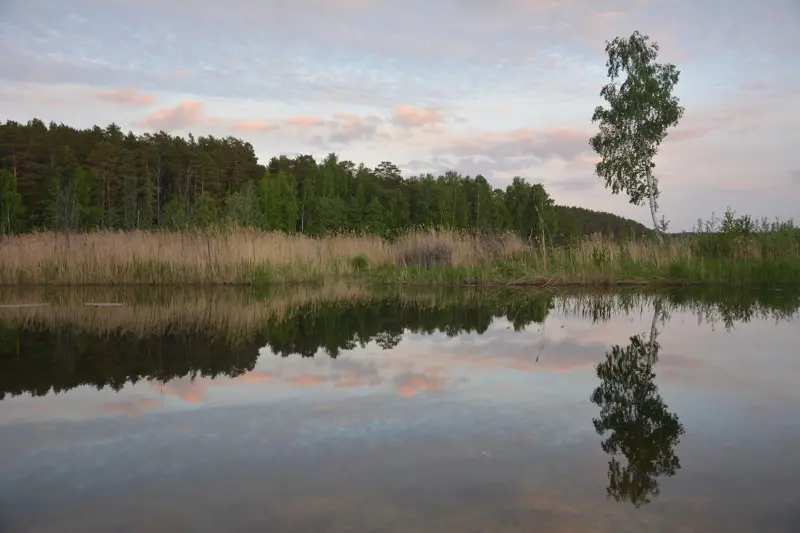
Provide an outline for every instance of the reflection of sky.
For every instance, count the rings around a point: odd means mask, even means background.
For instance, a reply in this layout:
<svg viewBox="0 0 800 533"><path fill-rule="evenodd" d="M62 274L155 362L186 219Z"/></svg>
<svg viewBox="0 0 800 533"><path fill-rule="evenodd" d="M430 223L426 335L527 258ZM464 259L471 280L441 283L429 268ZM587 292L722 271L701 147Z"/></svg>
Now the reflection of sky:
<svg viewBox="0 0 800 533"><path fill-rule="evenodd" d="M496 320L485 334L457 336L406 334L397 348L386 352L373 343L333 358L281 358L264 350L254 371L235 379L179 379L164 384L140 383L116 393L83 387L43 398L15 397L1 402L0 526L36 514L41 525L71 523L85 530L111 529L114 520L91 512L97 508L129 525L140 514L179 528L275 523L276 530L347 531L336 519L346 519L355 530L405 531L410 523L431 531L446 531L455 523L458 531L530 531L533 523L543 531L578 531L595 524L604 531L672 531L691 522L696 531L744 531L760 520L760 531L794 531L800 517L792 511L800 460L792 450L800 449L798 323L759 321L739 325L731 332L698 324L692 315L675 312L658 339L663 347L655 370L661 396L687 429L677 450L683 467L674 478L661 480L662 495L640 512L604 501L606 460L590 422L598 410L588 399L596 383L593 369L613 343L625 344L630 335L649 332L651 316L616 316L603 324L551 314L546 323L516 334L505 320Z"/></svg>

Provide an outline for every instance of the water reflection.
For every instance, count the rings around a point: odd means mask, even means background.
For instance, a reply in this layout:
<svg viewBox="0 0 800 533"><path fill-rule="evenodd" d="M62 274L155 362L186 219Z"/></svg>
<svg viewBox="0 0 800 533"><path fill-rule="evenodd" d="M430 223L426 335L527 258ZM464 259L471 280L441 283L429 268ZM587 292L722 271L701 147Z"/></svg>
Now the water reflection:
<svg viewBox="0 0 800 533"><path fill-rule="evenodd" d="M70 524L76 530L114 529L88 510L85 501L114 510L115 524L160 512L166 523L178 516L162 502L194 509L196 527L212 519L232 530L237 520L267 527L264 516L297 531L337 530L325 524L360 525L353 530L588 530L601 530L701 531L703 523L756 523L766 510L777 509L774 531L792 531L788 500L800 462L789 456L778 466L760 458L759 426L773 450L791 449L798 442L799 426L785 415L799 404L791 376L798 364L789 358L796 335L790 327L767 328L764 319L782 321L797 315L800 297L792 292L745 293L712 291L575 293L486 289L447 291L332 287L258 292L231 290L192 292L119 290L0 292L0 303L45 302L41 307L0 308L0 404L18 417L1 418L4 455L0 467L0 510L14 523ZM768 363L739 368L748 350L747 322L756 344L778 331ZM147 415L72 418L63 415L69 403L86 410L99 403L107 413ZM184 411L159 409L154 382L173 400L194 404ZM62 409L39 425L26 418L34 405ZM241 396L234 403L205 401L224 388ZM83 305L87 302L114 301L125 305L105 309ZM728 507L711 509L715 493ZM720 325L734 334L708 334ZM763 494L751 488L758 483L772 488ZM395 521L377 519L376 508ZM274 392L292 386L292 395ZM699 345L713 340L714 351ZM692 514L692 527L680 521ZM192 507L202 493L204 505Z"/></svg>
<svg viewBox="0 0 800 533"><path fill-rule="evenodd" d="M516 332L545 321L553 309L567 316L590 317L595 322L602 322L617 314L635 314L654 308L663 322L672 310L690 311L699 321L731 328L755 318L789 319L800 307L800 296L793 293L770 292L747 294L698 290L647 294L632 292L594 293L562 293L549 291L491 290L374 292L342 287L331 290L255 293L243 291L212 291L174 293L103 289L99 292L67 290L0 292L0 302L45 302L46 306L0 308L0 399L22 394L37 396L63 392L84 385L115 390L142 380L166 382L179 378L237 377L252 371L263 346L276 355L310 357L323 353L332 358L373 341L384 350L396 348L406 333L429 335L440 333L452 338L469 333L483 334L496 319L506 319ZM112 308L85 306L86 301L120 301L126 305ZM655 335L655 315L651 335Z"/></svg>
<svg viewBox="0 0 800 533"><path fill-rule="evenodd" d="M650 497L659 495L658 476L673 476L680 467L680 462L674 450L685 431L676 414L669 412L655 385L653 367L659 348L658 342L654 340L644 340L640 334L630 338L630 344L623 347L616 344L606 355L606 359L597 366L597 377L602 381L592 394L591 401L601 408L599 417L592 420L598 435L609 434L602 444L603 450L611 456L608 466L609 484L606 492L617 501L629 501L637 507L650 502ZM628 463L623 467L617 457L620 453Z"/></svg>

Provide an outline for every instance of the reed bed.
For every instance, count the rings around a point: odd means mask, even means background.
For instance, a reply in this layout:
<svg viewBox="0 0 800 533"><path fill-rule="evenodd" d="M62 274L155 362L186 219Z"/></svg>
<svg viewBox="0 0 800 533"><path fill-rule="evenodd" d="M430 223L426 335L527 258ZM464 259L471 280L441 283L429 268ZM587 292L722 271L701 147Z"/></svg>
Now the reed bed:
<svg viewBox="0 0 800 533"><path fill-rule="evenodd" d="M531 246L512 234L480 235L449 231L415 231L389 241L373 235L341 234L319 238L241 228L214 232L124 232L98 231L78 234L43 232L0 239L0 284L9 285L261 285L349 280L406 284L432 284L583 285L717 283L735 285L800 283L800 239L798 231L741 236L709 235L669 240L663 244L647 240L631 242L614 241L595 235L559 247Z"/></svg>
<svg viewBox="0 0 800 533"><path fill-rule="evenodd" d="M2 238L0 242L0 284L22 285L35 284L87 285L96 284L237 284L323 281L357 275L375 267L403 268L411 265L434 266L480 266L499 259L510 259L528 248L514 235L500 235L489 238L445 231L410 233L390 242L376 236L347 234L317 238L277 232L261 232L243 228L229 231L172 233L135 231L125 232L99 231L77 234L45 232Z"/></svg>

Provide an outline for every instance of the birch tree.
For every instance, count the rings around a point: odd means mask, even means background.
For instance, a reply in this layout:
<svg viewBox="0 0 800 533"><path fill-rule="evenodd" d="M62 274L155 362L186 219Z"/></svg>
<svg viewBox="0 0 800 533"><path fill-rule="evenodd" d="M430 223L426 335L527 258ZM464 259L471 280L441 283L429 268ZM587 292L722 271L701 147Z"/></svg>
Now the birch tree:
<svg viewBox="0 0 800 533"><path fill-rule="evenodd" d="M609 107L597 106L592 117L592 123L599 122L599 133L590 139L590 145L602 157L594 171L616 195L622 191L628 194L631 204L642 205L647 199L658 241L663 242L662 232L666 229L666 220L657 221L658 200L660 193L658 180L654 173L655 164L653 160L669 128L677 125L685 110L672 93L679 79L680 71L673 65L656 63L659 46L647 36L636 31L628 38L617 37L606 45L608 77L610 81L600 92ZM624 74L626 78L619 84L620 76Z"/></svg>

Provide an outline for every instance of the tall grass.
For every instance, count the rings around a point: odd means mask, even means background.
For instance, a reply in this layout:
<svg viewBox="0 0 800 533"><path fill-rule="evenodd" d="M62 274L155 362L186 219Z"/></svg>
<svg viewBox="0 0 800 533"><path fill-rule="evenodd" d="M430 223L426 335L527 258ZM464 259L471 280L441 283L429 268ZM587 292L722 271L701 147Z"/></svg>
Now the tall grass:
<svg viewBox="0 0 800 533"><path fill-rule="evenodd" d="M224 231L172 233L132 231L128 232L97 231L77 234L45 232L3 238L0 242L0 284L56 284L75 285L98 284L238 284L325 281L360 275L377 267L403 268L415 265L461 267L476 267L516 257L528 249L521 240L510 234L483 237L448 231L415 232L398 237L390 242L373 235L342 234L319 238L276 232L262 232L246 229Z"/></svg>
<svg viewBox="0 0 800 533"><path fill-rule="evenodd" d="M209 285L232 284L250 285L351 280L392 283L583 285L641 284L687 284L776 285L800 283L800 230L791 223L756 223L728 212L724 219L712 219L694 235L668 238L663 245L651 240L631 241L611 240L596 234L559 247L529 245L513 234L481 235L448 231L414 231L389 241L373 235L342 234L318 238L289 234L241 229L212 232L161 233L99 231L79 234L37 233L0 239L0 285L58 284L63 285L194 284Z"/></svg>

